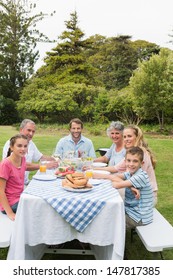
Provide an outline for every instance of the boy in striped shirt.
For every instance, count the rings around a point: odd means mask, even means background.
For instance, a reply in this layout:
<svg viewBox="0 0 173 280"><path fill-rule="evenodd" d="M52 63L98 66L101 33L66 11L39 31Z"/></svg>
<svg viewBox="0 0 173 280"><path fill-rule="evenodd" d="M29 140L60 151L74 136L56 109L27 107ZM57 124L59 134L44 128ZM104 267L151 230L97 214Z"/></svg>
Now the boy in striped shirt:
<svg viewBox="0 0 173 280"><path fill-rule="evenodd" d="M149 224L153 221L153 193L151 185L147 173L143 171L141 167L143 163L143 150L138 147L132 147L127 150L125 158L126 168L127 171L123 173L117 175L113 182L113 187L117 188L117 189L121 188L125 188L125 202L126 224L126 228L134 228L137 226Z"/></svg>

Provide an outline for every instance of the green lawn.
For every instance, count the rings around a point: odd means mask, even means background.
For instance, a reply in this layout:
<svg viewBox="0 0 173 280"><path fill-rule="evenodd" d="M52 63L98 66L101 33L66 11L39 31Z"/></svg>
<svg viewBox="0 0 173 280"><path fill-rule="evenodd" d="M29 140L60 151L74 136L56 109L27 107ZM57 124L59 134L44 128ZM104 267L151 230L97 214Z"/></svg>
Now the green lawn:
<svg viewBox="0 0 173 280"><path fill-rule="evenodd" d="M156 176L159 188L157 209L161 212L164 217L173 225L173 177L172 173L173 165L173 138L168 136L158 135L145 135L145 137L156 157L157 161L156 172ZM55 147L57 142L60 138L69 132L65 128L61 129L57 127L56 128L48 127L39 128L34 137L34 141L40 150L45 154L51 155L53 150ZM128 259L134 260L137 259L152 259L152 254L146 251L138 236L134 236L134 241L135 242L131 243L130 238L130 234L131 233L127 232L126 241L127 255ZM89 129L84 131L85 136L90 137L96 149L100 147L109 147L111 144L111 140L107 137L105 131L100 135L96 136L93 134L89 133ZM0 156L1 158L2 150L5 141L18 132L14 127L8 126L1 126L0 129L1 134L0 141ZM63 258L74 259L77 257L69 256L48 255L44 257L47 259L61 259ZM164 257L169 260L173 260L173 250L169 250L164 252ZM0 259L6 259L7 249L0 249ZM79 259L83 258L80 255ZM91 129L94 131L94 128Z"/></svg>

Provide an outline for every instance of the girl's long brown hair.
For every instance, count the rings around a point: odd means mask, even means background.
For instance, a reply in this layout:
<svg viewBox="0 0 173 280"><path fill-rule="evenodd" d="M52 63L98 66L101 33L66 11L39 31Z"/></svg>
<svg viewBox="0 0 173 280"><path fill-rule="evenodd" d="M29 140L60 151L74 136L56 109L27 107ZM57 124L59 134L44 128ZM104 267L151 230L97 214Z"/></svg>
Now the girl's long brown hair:
<svg viewBox="0 0 173 280"><path fill-rule="evenodd" d="M16 135L12 137L11 136L10 142L10 146L7 153L7 157L11 155L12 151L12 149L11 149L14 145L15 144L17 139L23 139L28 140L28 137L24 135L20 134L18 134Z"/></svg>

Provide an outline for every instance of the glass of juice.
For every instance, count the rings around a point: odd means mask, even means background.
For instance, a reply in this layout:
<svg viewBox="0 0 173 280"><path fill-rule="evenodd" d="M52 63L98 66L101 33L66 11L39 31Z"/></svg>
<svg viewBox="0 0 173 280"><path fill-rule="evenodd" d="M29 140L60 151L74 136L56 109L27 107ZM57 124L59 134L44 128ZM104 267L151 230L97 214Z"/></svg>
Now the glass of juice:
<svg viewBox="0 0 173 280"><path fill-rule="evenodd" d="M86 169L85 174L88 179L92 178L93 174L93 171L91 170L87 170Z"/></svg>
<svg viewBox="0 0 173 280"><path fill-rule="evenodd" d="M39 170L41 174L46 174L46 161L40 161L40 165Z"/></svg>

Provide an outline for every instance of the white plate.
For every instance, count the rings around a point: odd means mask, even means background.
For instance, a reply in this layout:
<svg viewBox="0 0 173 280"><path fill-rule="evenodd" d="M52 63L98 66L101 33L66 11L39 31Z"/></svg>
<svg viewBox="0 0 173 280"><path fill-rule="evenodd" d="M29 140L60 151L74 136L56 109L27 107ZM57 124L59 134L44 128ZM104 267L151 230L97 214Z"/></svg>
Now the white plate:
<svg viewBox="0 0 173 280"><path fill-rule="evenodd" d="M108 165L106 163L98 162L93 162L92 165L94 167L104 167Z"/></svg>
<svg viewBox="0 0 173 280"><path fill-rule="evenodd" d="M99 148L98 150L104 151L108 151L110 149L108 148Z"/></svg>
<svg viewBox="0 0 173 280"><path fill-rule="evenodd" d="M92 188L87 188L79 189L75 189L68 186L66 188L65 186L61 188L67 191L72 192L82 193L87 192L92 190Z"/></svg>
<svg viewBox="0 0 173 280"><path fill-rule="evenodd" d="M89 179L88 183L89 181L89 184L94 185L99 185L100 184L105 180L101 179L91 179L93 178Z"/></svg>
<svg viewBox="0 0 173 280"><path fill-rule="evenodd" d="M58 178L56 176L48 174L42 175L43 174L39 174L41 175L37 174L32 177L32 178L37 180L46 181L56 180Z"/></svg>

